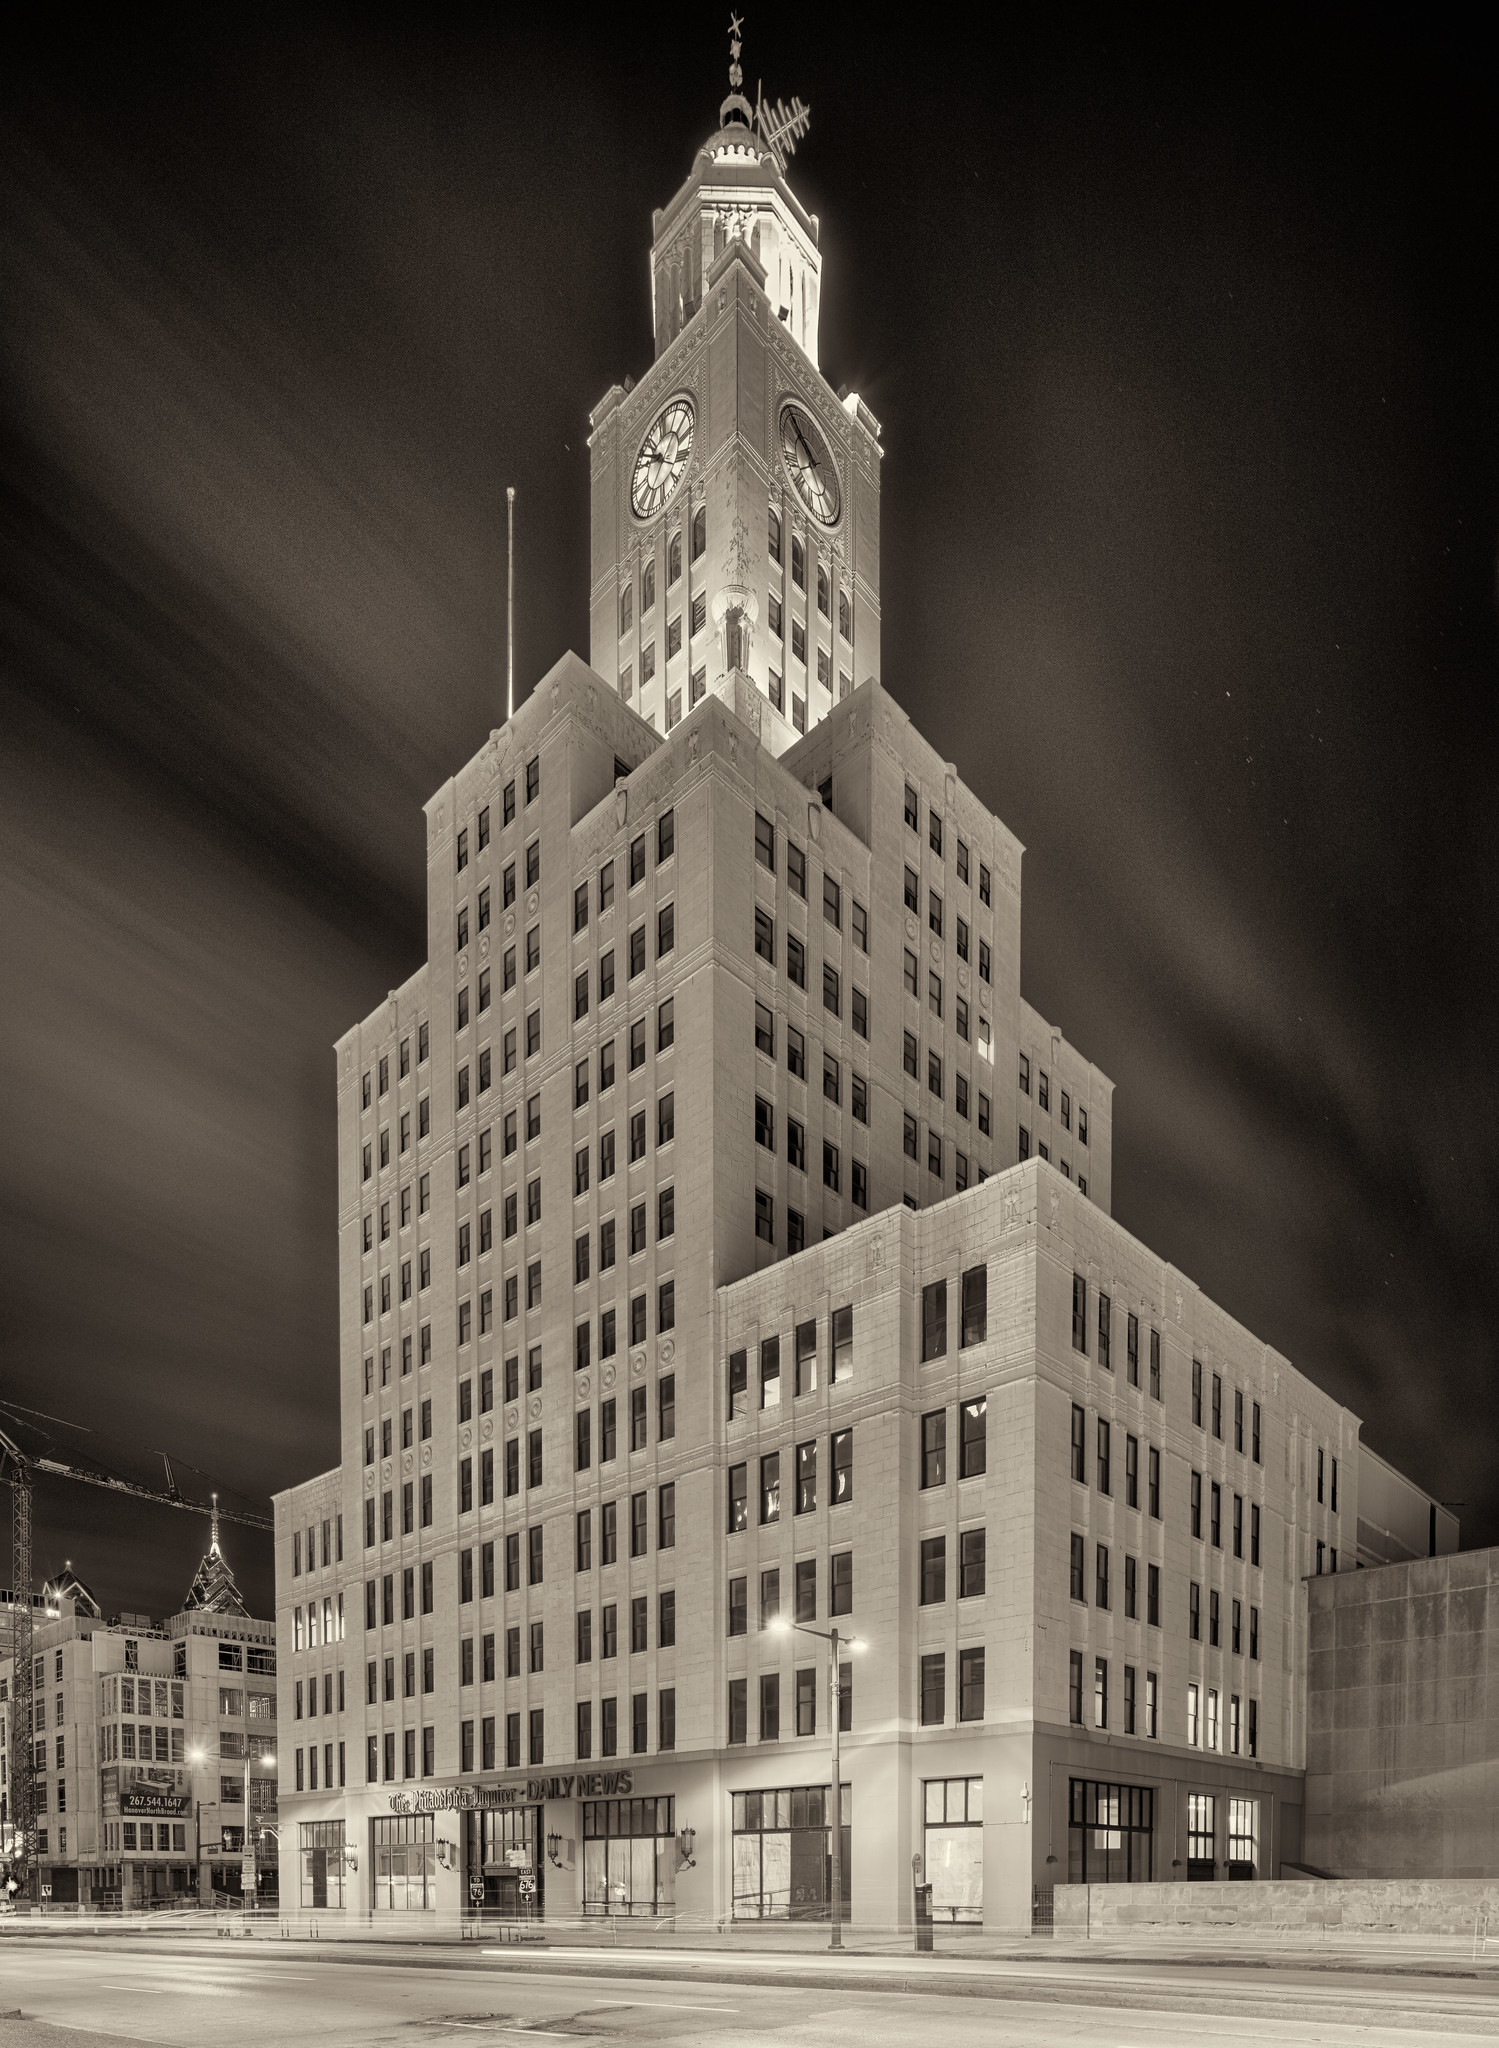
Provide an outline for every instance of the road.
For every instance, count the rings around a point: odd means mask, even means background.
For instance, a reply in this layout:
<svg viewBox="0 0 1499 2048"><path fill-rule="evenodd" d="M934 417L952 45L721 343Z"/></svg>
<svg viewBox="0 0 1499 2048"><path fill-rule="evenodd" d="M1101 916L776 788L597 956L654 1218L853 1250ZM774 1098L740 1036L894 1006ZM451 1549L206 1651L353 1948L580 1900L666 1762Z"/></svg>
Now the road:
<svg viewBox="0 0 1499 2048"><path fill-rule="evenodd" d="M923 2048L1144 2048L1294 2044L1294 2048L1397 2048L1499 2041L1499 1998L1491 1984L1147 1965L1107 1968L1064 1960L1018 1965L998 1979L1004 1996L935 1995L830 1983L817 1989L778 1983L775 1963L755 1968L755 1983L724 1981L714 1969L738 1966L738 1957L704 1958L692 1982L569 1973L566 1962L517 1967L505 1952L415 1956L344 1951L337 1957L288 1946L254 1950L236 1943L144 1953L88 1940L0 1940L0 2008L59 2025L180 2048L307 2048L417 2048L429 2042L504 2048L528 2035L677 2048ZM53 2048L66 2038L0 2020L0 2048Z"/></svg>

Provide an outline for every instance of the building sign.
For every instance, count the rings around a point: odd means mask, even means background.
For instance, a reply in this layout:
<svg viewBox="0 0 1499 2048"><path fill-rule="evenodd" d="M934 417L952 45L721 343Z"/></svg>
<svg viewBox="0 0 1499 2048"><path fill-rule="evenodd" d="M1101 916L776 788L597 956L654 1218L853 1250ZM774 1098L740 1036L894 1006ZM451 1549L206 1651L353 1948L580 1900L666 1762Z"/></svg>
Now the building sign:
<svg viewBox="0 0 1499 2048"><path fill-rule="evenodd" d="M389 1794L390 1810L395 1813L415 1813L448 1810L501 1809L517 1805L540 1804L548 1800L605 1798L630 1795L632 1787L631 1771L527 1778L506 1784L445 1786Z"/></svg>
<svg viewBox="0 0 1499 2048"><path fill-rule="evenodd" d="M121 1814L128 1816L142 1816L162 1818L183 1818L191 1811L191 1799L185 1794L161 1792L137 1787L121 1792L119 1803Z"/></svg>

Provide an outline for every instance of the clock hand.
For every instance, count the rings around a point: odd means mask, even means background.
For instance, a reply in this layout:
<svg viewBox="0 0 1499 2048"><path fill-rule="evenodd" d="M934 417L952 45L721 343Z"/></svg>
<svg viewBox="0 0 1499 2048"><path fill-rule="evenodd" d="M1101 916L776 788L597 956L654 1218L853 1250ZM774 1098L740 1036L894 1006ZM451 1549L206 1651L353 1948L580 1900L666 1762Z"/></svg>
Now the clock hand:
<svg viewBox="0 0 1499 2048"><path fill-rule="evenodd" d="M797 438L813 469L817 467L817 462L793 414L793 428Z"/></svg>

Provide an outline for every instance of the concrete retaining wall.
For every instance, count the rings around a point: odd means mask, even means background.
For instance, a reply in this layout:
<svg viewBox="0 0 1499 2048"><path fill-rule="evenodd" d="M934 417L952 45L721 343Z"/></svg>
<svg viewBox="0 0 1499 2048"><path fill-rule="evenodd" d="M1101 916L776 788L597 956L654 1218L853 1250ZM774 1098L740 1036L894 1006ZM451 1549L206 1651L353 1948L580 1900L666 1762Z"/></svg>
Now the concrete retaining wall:
<svg viewBox="0 0 1499 2048"><path fill-rule="evenodd" d="M1287 1930L1339 1929L1346 1933L1388 1933L1472 1936L1477 1915L1487 1914L1499 1934L1499 1883L1482 1880L1283 1880L1259 1882L1056 1885L1054 1895L1054 1932L1058 1939L1110 1938L1147 1931L1189 1928Z"/></svg>

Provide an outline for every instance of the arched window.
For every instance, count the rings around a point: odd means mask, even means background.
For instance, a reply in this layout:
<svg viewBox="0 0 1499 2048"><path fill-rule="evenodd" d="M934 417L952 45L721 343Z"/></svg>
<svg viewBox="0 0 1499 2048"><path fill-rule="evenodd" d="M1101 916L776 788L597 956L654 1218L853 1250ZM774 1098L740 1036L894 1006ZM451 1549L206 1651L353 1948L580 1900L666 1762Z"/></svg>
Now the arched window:
<svg viewBox="0 0 1499 2048"><path fill-rule="evenodd" d="M691 558L695 561L703 555L706 549L706 505L699 505L693 517L692 529Z"/></svg>
<svg viewBox="0 0 1499 2048"><path fill-rule="evenodd" d="M624 635L630 631L633 623L633 578L623 588L620 599L620 634Z"/></svg>
<svg viewBox="0 0 1499 2048"><path fill-rule="evenodd" d="M768 534L768 550L770 559L778 565L782 559L782 546L781 523L778 513L772 508L769 513Z"/></svg>
<svg viewBox="0 0 1499 2048"><path fill-rule="evenodd" d="M680 577L682 569L681 535L679 531L672 535L669 546L668 559L668 582L673 585Z"/></svg>
<svg viewBox="0 0 1499 2048"><path fill-rule="evenodd" d="M806 574L804 544L800 538L793 534L791 569L793 583L799 588L805 589Z"/></svg>
<svg viewBox="0 0 1499 2048"><path fill-rule="evenodd" d="M645 563L642 575L642 617L646 616L653 608L655 601L655 588L656 566L653 558Z"/></svg>
<svg viewBox="0 0 1499 2048"><path fill-rule="evenodd" d="M839 601L839 630L841 637L850 642L852 638L851 623L851 609L846 592L840 592Z"/></svg>
<svg viewBox="0 0 1499 2048"><path fill-rule="evenodd" d="M819 565L817 573L817 609L825 616L831 616L831 603L830 582L825 566Z"/></svg>

